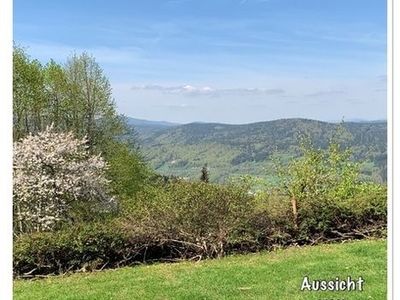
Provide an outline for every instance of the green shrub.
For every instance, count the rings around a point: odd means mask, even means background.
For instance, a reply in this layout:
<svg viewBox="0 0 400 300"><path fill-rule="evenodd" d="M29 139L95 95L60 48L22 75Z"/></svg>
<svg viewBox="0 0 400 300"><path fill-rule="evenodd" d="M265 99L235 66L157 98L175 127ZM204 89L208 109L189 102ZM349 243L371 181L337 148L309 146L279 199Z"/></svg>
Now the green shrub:
<svg viewBox="0 0 400 300"><path fill-rule="evenodd" d="M387 188L382 185L371 183L363 183L358 186L355 193L352 197L339 202L337 210L342 219L338 222L350 224L354 227L362 227L368 225L386 225L387 211Z"/></svg>
<svg viewBox="0 0 400 300"><path fill-rule="evenodd" d="M295 222L292 210L290 198L283 195L270 197L269 201L266 201L265 216L275 221L274 224L281 224L278 228L272 231L283 231L289 234L300 243L306 243L313 242L317 240L328 240L347 237L350 238L359 238L364 236L385 234L387 211L387 192L386 187L378 184L368 183L363 183L355 186L353 194L347 198L326 197L304 198L298 207L297 218Z"/></svg>
<svg viewBox="0 0 400 300"><path fill-rule="evenodd" d="M135 207L126 213L126 228L134 228L138 227L155 232L155 235L197 245L203 249L205 254L211 256L219 256L224 254L227 245L238 243L242 239L247 239L246 235L254 207L254 198L245 187L237 185L220 185L201 182L193 182L177 181L162 187L150 187L139 194L135 201Z"/></svg>
<svg viewBox="0 0 400 300"><path fill-rule="evenodd" d="M292 217L296 239L302 242L314 241L320 239L330 239L338 237L356 236L355 232L360 232L359 227L363 227L363 231L367 231L366 227L371 227L375 222L381 228L386 221L386 205L387 199L386 190L382 185L360 181L360 165L351 159L351 149L342 147L336 140L343 134L340 127L337 133L339 135L329 141L327 149L314 148L308 138L303 138L300 144L301 156L292 159L285 165L281 163L276 164L279 177L279 186L274 188L281 194L286 195L286 202L290 202L292 207ZM364 233L358 233L359 237Z"/></svg>
<svg viewBox="0 0 400 300"><path fill-rule="evenodd" d="M105 220L101 223L84 223L52 232L43 232L17 237L14 243L14 273L18 276L32 276L46 274L58 274L69 271L103 269L154 261L170 261L192 258L217 257L233 252L253 251L292 244L314 243L319 241L361 238L368 236L383 236L386 223L386 188L375 184L359 184L352 198L344 199L306 199L298 212L298 227L294 222L290 198L276 190L257 194L249 193L249 187L245 184L214 185L201 182L194 183L176 180L161 186L148 186L137 194L135 201L125 207L118 219Z"/></svg>
<svg viewBox="0 0 400 300"><path fill-rule="evenodd" d="M251 228L253 237L257 242L259 248L269 248L275 245L287 245L294 237L295 232L291 205L286 195L284 195L275 190L272 190L268 192L260 192L256 194L256 204L251 219Z"/></svg>
<svg viewBox="0 0 400 300"><path fill-rule="evenodd" d="M97 269L107 265L114 266L122 261L127 255L127 238L115 224L109 223L107 224L84 224L53 232L41 232L30 234L26 234L19 237L14 241L14 271L15 275L21 275L26 274L30 275L43 274L59 274L68 271L81 269L86 270Z"/></svg>

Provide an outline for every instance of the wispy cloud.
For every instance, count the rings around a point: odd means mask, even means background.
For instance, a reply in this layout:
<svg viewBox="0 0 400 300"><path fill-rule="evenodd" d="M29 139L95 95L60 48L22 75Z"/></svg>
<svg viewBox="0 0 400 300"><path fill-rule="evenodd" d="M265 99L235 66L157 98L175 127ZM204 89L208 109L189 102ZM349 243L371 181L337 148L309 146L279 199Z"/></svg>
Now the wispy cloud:
<svg viewBox="0 0 400 300"><path fill-rule="evenodd" d="M317 97L315 98L329 96L343 95L347 93L343 90L326 90L324 91L319 91L303 95L306 97Z"/></svg>
<svg viewBox="0 0 400 300"><path fill-rule="evenodd" d="M192 110L197 108L197 106L184 103L180 103L182 104L165 104L155 105L155 107L165 108L173 111L179 110L178 111Z"/></svg>
<svg viewBox="0 0 400 300"><path fill-rule="evenodd" d="M189 96L211 96L216 97L225 95L248 96L273 95L281 95L285 94L285 90L278 88L265 89L261 88L213 88L209 86L198 86L188 85L172 86L150 85L144 85L142 86L133 86L131 90L154 91L159 92L167 94L179 94Z"/></svg>
<svg viewBox="0 0 400 300"><path fill-rule="evenodd" d="M29 53L33 57L45 60L46 62L50 58L60 61L65 61L67 57L75 53L79 53L86 52L93 55L99 62L107 64L126 64L136 60L140 56L141 49L137 47L122 47L118 48L114 47L101 47L103 46L86 48L80 47L76 47L69 45L51 43L29 42L27 49Z"/></svg>

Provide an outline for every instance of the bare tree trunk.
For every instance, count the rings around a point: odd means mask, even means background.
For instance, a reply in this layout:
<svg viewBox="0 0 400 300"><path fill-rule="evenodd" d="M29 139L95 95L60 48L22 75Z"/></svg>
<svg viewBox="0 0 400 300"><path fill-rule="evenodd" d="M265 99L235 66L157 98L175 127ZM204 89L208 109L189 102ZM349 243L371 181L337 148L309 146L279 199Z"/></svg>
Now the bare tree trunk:
<svg viewBox="0 0 400 300"><path fill-rule="evenodd" d="M298 229L298 217L297 204L297 200L293 195L291 199L291 200L293 216L294 218L294 223L295 229Z"/></svg>
<svg viewBox="0 0 400 300"><path fill-rule="evenodd" d="M20 203L16 204L18 219L19 234L20 233L24 232L23 231L23 228L21 214L21 209L19 204Z"/></svg>

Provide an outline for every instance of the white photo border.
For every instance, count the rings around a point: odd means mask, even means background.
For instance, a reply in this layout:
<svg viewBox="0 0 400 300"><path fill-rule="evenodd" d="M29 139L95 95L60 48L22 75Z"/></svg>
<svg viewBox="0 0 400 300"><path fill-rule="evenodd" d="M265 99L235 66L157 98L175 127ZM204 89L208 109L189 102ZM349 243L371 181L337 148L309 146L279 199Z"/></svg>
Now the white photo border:
<svg viewBox="0 0 400 300"><path fill-rule="evenodd" d="M12 9L13 5L12 0L1 0L0 5L0 61L1 65L0 80L0 139L1 145L0 152L0 239L1 243L0 258L0 299L12 299L12 52L13 38L12 21L13 13ZM400 19L399 13L400 5L399 1L387 0L387 115L388 145L387 149L388 159L388 215L387 264L387 299L400 299L400 285L393 284L400 279L400 257L395 258L393 253L400 253L400 244L394 233L400 232L400 205L399 201L400 189L400 175L399 156L395 157L394 153L400 151L400 139L398 135L400 120L393 117L400 117L399 82L398 75L400 71L398 55L400 51L399 41Z"/></svg>

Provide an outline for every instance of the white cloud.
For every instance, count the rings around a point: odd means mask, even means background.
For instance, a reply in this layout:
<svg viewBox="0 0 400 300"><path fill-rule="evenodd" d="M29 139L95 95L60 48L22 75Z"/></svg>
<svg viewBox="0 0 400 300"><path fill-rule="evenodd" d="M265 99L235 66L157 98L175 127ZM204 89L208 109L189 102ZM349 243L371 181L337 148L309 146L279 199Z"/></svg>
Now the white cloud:
<svg viewBox="0 0 400 300"><path fill-rule="evenodd" d="M190 96L211 96L216 97L226 95L249 96L272 95L282 95L286 92L282 89L278 88L264 89L266 88L213 88L209 86L196 86L185 84L187 85L175 86L147 85L137 86L133 86L131 90L153 91L160 92L166 94L180 94Z"/></svg>

